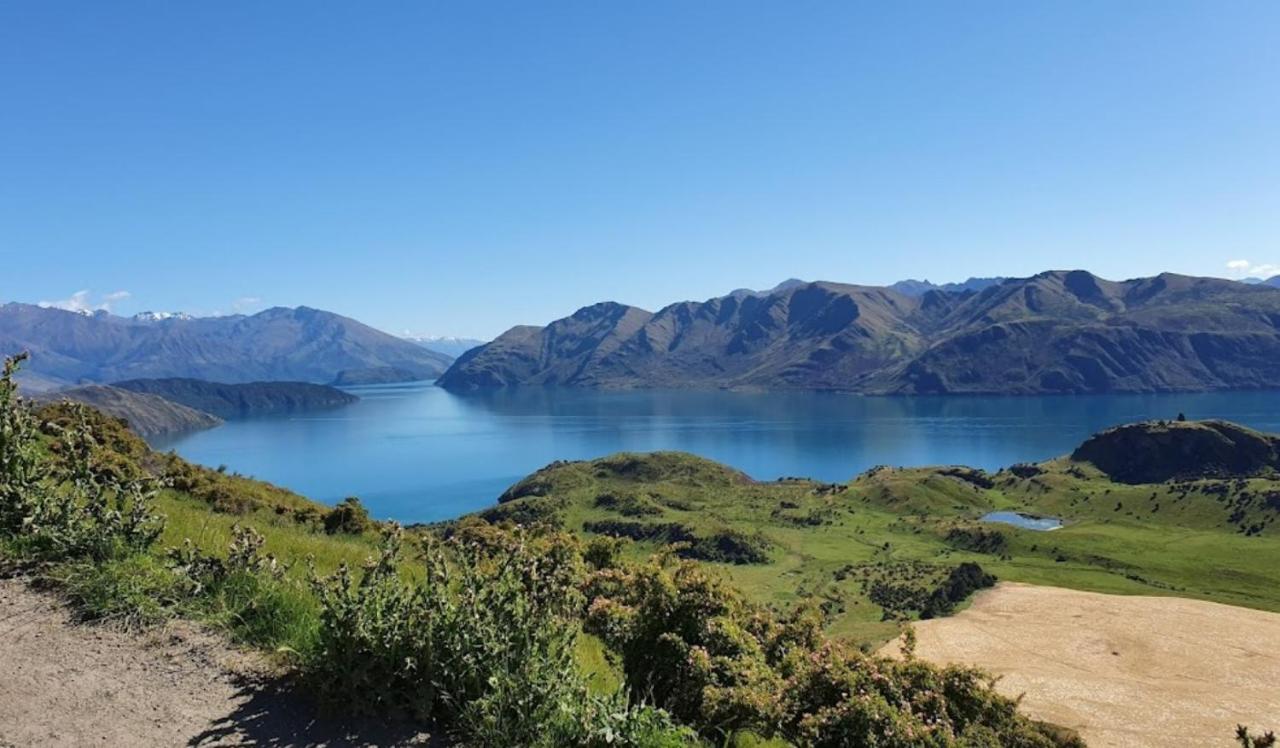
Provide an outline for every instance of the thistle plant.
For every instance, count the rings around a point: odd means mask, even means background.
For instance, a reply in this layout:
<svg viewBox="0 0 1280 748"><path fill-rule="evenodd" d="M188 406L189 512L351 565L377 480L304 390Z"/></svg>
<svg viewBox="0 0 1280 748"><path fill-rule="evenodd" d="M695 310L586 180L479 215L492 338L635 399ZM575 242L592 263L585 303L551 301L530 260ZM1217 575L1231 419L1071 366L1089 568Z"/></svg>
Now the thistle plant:
<svg viewBox="0 0 1280 748"><path fill-rule="evenodd" d="M60 428L53 446L61 459L59 463L41 456L41 439L35 417L19 398L14 376L26 354L7 359L0 377L0 532L20 547L25 556L38 560L81 558L100 560L150 548L163 530L163 519L152 510L156 489L156 481L144 476L123 477L120 472L98 462L98 443L89 424L87 406L71 404L72 422Z"/></svg>

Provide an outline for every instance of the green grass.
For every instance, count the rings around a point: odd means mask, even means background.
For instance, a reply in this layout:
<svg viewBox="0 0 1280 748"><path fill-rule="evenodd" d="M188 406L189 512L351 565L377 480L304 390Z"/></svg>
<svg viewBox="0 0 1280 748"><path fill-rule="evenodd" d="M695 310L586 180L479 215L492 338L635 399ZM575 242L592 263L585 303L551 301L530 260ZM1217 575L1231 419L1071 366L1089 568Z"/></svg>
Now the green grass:
<svg viewBox="0 0 1280 748"><path fill-rule="evenodd" d="M1122 594L1174 595L1280 611L1280 534L1272 530L1280 505L1268 506L1266 496L1280 493L1280 482L1267 479L1198 481L1144 485L1116 484L1091 466L1062 459L1041 464L1039 475L992 474L947 468L879 469L839 486L798 479L758 484L731 470L690 455L663 453L654 455L619 455L594 461L562 464L538 472L508 492L508 501L489 517L518 513L552 515L566 528L582 533L584 524L609 520L658 524L677 523L699 537L735 530L759 534L769 543L768 564L714 564L753 600L782 607L815 595L829 604L832 633L870 644L894 637L902 625L869 600L857 573L839 580L841 568L883 575L911 561L946 567L972 560L1004 580ZM1002 509L1057 516L1068 523L1060 530L1040 532L977 522L984 513ZM996 554L967 550L947 541L948 532L977 528L1000 533L1006 546ZM662 542L635 542L628 553L637 559L656 550Z"/></svg>

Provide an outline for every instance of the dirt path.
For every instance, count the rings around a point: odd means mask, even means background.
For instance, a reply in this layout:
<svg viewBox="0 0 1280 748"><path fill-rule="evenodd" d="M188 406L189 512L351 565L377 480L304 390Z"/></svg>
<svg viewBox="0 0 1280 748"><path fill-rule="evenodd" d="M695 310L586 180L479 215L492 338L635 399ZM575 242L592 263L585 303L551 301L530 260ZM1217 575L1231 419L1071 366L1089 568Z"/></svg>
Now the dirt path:
<svg viewBox="0 0 1280 748"><path fill-rule="evenodd" d="M220 638L187 625L174 625L139 636L104 627L75 624L65 606L49 595L31 590L23 580L0 578L0 746L203 746L382 745L427 744L426 736L373 723L350 725L317 717L315 705L276 686L260 658L228 647Z"/></svg>
<svg viewBox="0 0 1280 748"><path fill-rule="evenodd" d="M1003 583L977 596L970 608L953 617L916 623L917 655L930 661L974 664L1003 677L996 688L1009 696L1025 695L1023 710L1032 716L1079 730L1090 746L1231 746L1236 723L1280 732L1280 614L1178 598L1104 595L1050 587Z"/></svg>

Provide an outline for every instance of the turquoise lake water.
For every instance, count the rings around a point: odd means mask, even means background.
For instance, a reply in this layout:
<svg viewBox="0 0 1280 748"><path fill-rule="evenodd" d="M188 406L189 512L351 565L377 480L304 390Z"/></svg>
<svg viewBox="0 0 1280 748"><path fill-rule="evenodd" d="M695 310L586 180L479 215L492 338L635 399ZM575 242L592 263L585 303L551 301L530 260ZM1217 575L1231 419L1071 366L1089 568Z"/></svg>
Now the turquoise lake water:
<svg viewBox="0 0 1280 748"><path fill-rule="evenodd" d="M1051 531L1064 526L1059 518L1037 516L1007 511L989 512L981 517L981 521L1012 525L1020 528L1038 531Z"/></svg>
<svg viewBox="0 0 1280 748"><path fill-rule="evenodd" d="M796 475L841 482L874 465L962 464L989 469L1066 454L1091 433L1115 424L1151 418L1225 418L1265 430L1280 431L1280 391L1158 395L1011 397L864 397L823 393L754 393L655 391L524 390L458 395L424 383L352 389L362 401L342 409L294 416L241 420L156 446L175 449L188 459L269 480L326 503L357 494L377 516L408 522L449 518L490 505L509 484L553 460L591 458L622 450L685 450L734 466L761 480Z"/></svg>

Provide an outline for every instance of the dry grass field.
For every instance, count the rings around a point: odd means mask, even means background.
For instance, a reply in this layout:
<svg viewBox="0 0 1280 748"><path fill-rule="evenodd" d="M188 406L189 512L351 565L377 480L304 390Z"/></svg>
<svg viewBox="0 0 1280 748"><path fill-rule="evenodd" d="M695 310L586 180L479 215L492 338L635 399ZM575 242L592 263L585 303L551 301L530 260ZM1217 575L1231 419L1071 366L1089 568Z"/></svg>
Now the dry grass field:
<svg viewBox="0 0 1280 748"><path fill-rule="evenodd" d="M1025 694L1024 709L1030 716L1077 729L1091 746L1230 746L1237 722L1270 731L1280 727L1280 614L1181 598L1109 595L1042 586L1004 583L975 597L971 607L952 617L916 622L917 655L932 662L976 664L1001 677L997 688L1010 697ZM884 648L891 653L899 647L895 641Z"/></svg>

